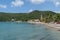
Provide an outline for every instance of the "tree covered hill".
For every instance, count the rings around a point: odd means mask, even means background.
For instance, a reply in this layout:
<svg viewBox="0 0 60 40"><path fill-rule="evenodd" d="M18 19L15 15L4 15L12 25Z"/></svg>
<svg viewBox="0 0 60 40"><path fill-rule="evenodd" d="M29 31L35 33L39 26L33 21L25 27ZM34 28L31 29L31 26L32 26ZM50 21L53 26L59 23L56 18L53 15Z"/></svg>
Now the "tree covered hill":
<svg viewBox="0 0 60 40"><path fill-rule="evenodd" d="M50 11L40 11L36 10L34 11L33 11L29 13L8 13L0 12L0 21L11 21L11 19L15 19L15 21L19 21L17 20L23 21L27 21L33 19L39 19L39 21L42 14L44 20L55 21L55 20L59 21L60 19L60 14Z"/></svg>

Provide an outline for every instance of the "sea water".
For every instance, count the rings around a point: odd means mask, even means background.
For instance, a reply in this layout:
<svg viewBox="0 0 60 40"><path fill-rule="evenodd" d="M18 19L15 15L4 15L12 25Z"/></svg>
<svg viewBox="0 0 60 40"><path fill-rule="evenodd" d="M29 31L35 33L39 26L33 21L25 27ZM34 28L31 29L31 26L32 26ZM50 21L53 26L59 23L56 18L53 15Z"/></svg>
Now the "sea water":
<svg viewBox="0 0 60 40"><path fill-rule="evenodd" d="M58 31L47 28L47 26L40 24L33 24L24 22L20 23L12 22L0 22L0 40L60 40L60 32Z"/></svg>

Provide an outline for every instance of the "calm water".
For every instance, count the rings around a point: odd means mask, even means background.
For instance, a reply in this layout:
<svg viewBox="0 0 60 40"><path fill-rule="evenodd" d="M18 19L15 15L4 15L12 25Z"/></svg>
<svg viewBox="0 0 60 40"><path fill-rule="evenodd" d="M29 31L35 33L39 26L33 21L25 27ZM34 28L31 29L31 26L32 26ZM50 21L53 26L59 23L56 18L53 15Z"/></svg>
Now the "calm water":
<svg viewBox="0 0 60 40"><path fill-rule="evenodd" d="M0 40L60 40L60 32L52 29L47 28L45 25L37 24L33 24L25 23L21 23L9 22L0 22Z"/></svg>

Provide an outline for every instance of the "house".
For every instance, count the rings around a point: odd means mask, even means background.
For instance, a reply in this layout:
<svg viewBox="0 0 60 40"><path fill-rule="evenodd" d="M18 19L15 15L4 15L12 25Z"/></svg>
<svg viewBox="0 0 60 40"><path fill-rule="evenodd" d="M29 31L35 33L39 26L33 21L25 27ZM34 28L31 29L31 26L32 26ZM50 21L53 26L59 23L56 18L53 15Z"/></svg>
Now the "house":
<svg viewBox="0 0 60 40"><path fill-rule="evenodd" d="M16 21L14 20L16 19L11 19L12 22Z"/></svg>

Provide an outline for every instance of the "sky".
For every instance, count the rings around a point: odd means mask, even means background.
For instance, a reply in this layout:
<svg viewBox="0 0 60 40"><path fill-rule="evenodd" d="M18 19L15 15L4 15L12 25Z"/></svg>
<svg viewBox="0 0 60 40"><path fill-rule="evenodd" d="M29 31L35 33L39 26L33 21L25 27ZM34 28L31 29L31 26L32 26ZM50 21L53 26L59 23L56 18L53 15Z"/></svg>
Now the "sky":
<svg viewBox="0 0 60 40"><path fill-rule="evenodd" d="M30 12L34 10L47 11L48 10L49 11L60 12L60 0L0 0L0 12L10 12L19 13L24 12L22 13L26 12Z"/></svg>

